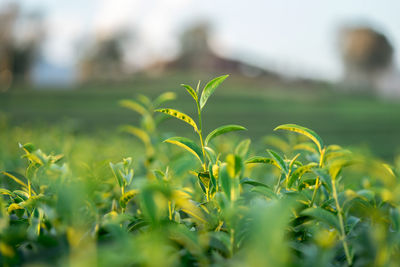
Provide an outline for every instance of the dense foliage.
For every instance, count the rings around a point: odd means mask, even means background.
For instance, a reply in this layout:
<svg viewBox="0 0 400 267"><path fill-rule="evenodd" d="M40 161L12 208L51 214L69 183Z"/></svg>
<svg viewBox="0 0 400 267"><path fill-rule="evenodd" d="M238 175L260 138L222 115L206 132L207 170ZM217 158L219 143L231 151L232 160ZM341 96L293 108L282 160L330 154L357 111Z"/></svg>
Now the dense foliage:
<svg viewBox="0 0 400 267"><path fill-rule="evenodd" d="M122 100L119 104L140 114L142 118L141 126L124 125L120 130L134 135L142 144L119 162L89 162L80 157L78 163L70 156L47 154L30 143L19 145L27 168L21 170L17 162L15 170L1 170L0 209L0 263L5 266L30 264L84 266L205 266L209 265L264 266L395 266L400 262L399 169L369 156L353 152L336 145L326 145L314 131L294 124L279 125L275 130L289 134L268 137L268 146L252 148L250 139L239 140L237 136L226 138L225 133L247 130L239 125L227 125L219 127L207 135L203 131L202 113L210 96L228 75L212 79L200 91L200 82L195 89L188 85L182 85L193 99L198 116L197 120L178 110L160 107L175 97L175 93L167 92L152 100L142 95L134 100ZM194 138L172 136L158 131L157 126L166 119L172 117L181 120L194 130ZM83 145L78 152L96 154ZM112 147L117 151L120 144L116 142ZM0 154L2 160L7 160L7 155ZM14 165L1 163L2 168Z"/></svg>

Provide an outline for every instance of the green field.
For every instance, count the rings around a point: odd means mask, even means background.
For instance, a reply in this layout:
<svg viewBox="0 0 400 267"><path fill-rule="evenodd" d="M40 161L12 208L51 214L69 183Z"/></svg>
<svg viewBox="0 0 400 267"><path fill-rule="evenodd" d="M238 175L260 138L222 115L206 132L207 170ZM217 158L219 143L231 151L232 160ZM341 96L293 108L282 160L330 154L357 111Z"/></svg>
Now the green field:
<svg viewBox="0 0 400 267"><path fill-rule="evenodd" d="M0 118L0 266L196 266L301 266L396 266L400 259L400 158L395 158L398 132L396 103L385 103L369 97L360 97L338 94L326 85L316 86L273 85L264 80L218 77L203 85L198 91L188 86L180 88L180 82L195 83L191 76L176 75L162 78L138 78L127 83L90 85L68 90L30 90L20 87L1 95L2 114ZM389 159L385 161L370 154L368 144L378 154ZM168 90L178 93L178 100L172 101L174 94L161 94ZM120 99L133 98L121 103L125 108L118 105ZM361 148L343 147L332 142ZM137 94L148 94L153 100Z"/></svg>
<svg viewBox="0 0 400 267"><path fill-rule="evenodd" d="M400 150L400 102L380 100L370 96L352 95L337 92L333 85L312 86L287 84L275 84L266 79L256 79L236 77L232 76L217 92L204 115L207 122L205 129L210 130L224 122L236 122L248 128L247 136L260 140L263 135L269 135L275 126L287 122L300 124L314 129L323 135L328 142L349 146L369 147L375 154L390 160ZM195 86L199 78L207 81L211 76L188 74L172 74L159 77L140 76L128 82L90 84L78 86L71 89L63 90L51 88L37 88L33 90L26 86L20 86L0 95L0 112L6 114L10 125L23 125L27 127L38 125L45 126L49 124L63 125L67 124L70 130L80 133L91 133L99 131L115 131L120 124L137 123L139 118L136 114L119 106L118 100L132 98L139 94L143 94L153 97L165 91L170 91L178 93L178 99L170 104L191 114L195 112L191 105L190 99L179 85L183 82ZM185 131L185 127L179 122L161 126L167 131L170 126L176 132Z"/></svg>

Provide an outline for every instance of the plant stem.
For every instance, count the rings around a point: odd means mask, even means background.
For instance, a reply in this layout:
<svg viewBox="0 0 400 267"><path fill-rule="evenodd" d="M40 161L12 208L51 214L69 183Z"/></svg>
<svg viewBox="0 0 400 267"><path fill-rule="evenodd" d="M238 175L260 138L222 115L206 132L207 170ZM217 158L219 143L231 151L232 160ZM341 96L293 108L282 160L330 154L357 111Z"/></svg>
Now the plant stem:
<svg viewBox="0 0 400 267"><path fill-rule="evenodd" d="M280 192L280 186L281 178L279 175L278 180L278 181L275 187L274 193L276 194Z"/></svg>
<svg viewBox="0 0 400 267"><path fill-rule="evenodd" d="M30 198L32 193L30 192L32 191L31 188L31 183L29 179L28 182L28 197Z"/></svg>
<svg viewBox="0 0 400 267"><path fill-rule="evenodd" d="M230 251L232 257L234 253L235 243L234 245L235 241L235 230L233 229L231 229L230 234L230 244L231 242Z"/></svg>
<svg viewBox="0 0 400 267"><path fill-rule="evenodd" d="M123 185L121 188L121 197L123 197L125 193L125 188ZM121 207L121 213L124 214L125 212L125 208Z"/></svg>
<svg viewBox="0 0 400 267"><path fill-rule="evenodd" d="M316 181L315 185L314 190L310 204L310 207L312 207L314 203L317 193L318 187L319 189L319 184L320 180L319 175L316 180ZM323 164L323 160L325 152L325 148L324 147L320 153L319 166L319 168L321 168Z"/></svg>
<svg viewBox="0 0 400 267"><path fill-rule="evenodd" d="M172 203L169 199L168 204L169 216L169 220L173 221L172 220Z"/></svg>
<svg viewBox="0 0 400 267"><path fill-rule="evenodd" d="M335 201L340 227L341 234L341 238L343 245L347 261L349 266L353 265L352 264L352 258L351 258L347 242L346 241L346 234L345 232L343 219L341 207L340 207L338 199L336 187L336 182L334 178L332 182L332 187L333 197Z"/></svg>
<svg viewBox="0 0 400 267"><path fill-rule="evenodd" d="M317 191L319 187L319 175L316 180L316 181L312 197L311 201L309 206L312 207L314 203L317 193Z"/></svg>
<svg viewBox="0 0 400 267"><path fill-rule="evenodd" d="M203 169L205 173L207 171L206 164L206 157L205 152L203 139L202 134L202 123L201 110L198 101L196 101L198 114L199 126L198 133L201 145L202 152L203 156Z"/></svg>

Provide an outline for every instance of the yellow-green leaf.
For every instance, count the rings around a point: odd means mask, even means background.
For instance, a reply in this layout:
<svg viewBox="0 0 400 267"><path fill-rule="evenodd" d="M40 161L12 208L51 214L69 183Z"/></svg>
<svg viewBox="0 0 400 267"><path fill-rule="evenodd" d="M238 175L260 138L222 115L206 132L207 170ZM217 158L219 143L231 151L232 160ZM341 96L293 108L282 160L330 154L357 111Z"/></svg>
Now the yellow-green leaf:
<svg viewBox="0 0 400 267"><path fill-rule="evenodd" d="M151 143L151 141L149 135L143 130L139 128L133 126L127 125L125 125L120 128L122 130L120 131L126 132L132 134L137 137L146 145L150 145Z"/></svg>
<svg viewBox="0 0 400 267"><path fill-rule="evenodd" d="M165 92L156 98L153 103L154 107L157 107L163 103L168 102L166 101L171 101L176 99L176 94L173 92Z"/></svg>
<svg viewBox="0 0 400 267"><path fill-rule="evenodd" d="M0 194L5 195L14 196L14 193L6 189L2 188L0 188Z"/></svg>
<svg viewBox="0 0 400 267"><path fill-rule="evenodd" d="M2 174L3 174L8 177L12 179L19 184L25 187L28 187L27 184L26 184L14 175L8 172L3 171Z"/></svg>
<svg viewBox="0 0 400 267"><path fill-rule="evenodd" d="M185 88L193 98L196 102L197 104L198 98L196 91L189 85L183 84L182 84L180 85Z"/></svg>
<svg viewBox="0 0 400 267"><path fill-rule="evenodd" d="M173 137L163 141L169 143L174 144L183 148L191 153L202 163L203 163L203 156L201 148L195 143L191 140L187 138L183 137Z"/></svg>
<svg viewBox="0 0 400 267"><path fill-rule="evenodd" d="M324 144L322 140L314 131L304 127L294 124L285 124L277 127L273 130L285 130L294 132L299 133L307 137L313 141L318 147L320 153L322 153L323 147L324 149Z"/></svg>
<svg viewBox="0 0 400 267"><path fill-rule="evenodd" d="M259 156L255 156L245 161L246 164L256 163L271 164L281 169L279 165L274 159Z"/></svg>
<svg viewBox="0 0 400 267"><path fill-rule="evenodd" d="M145 95L141 94L139 94L136 98L137 100L150 110L154 109L153 108L153 105L151 99Z"/></svg>
<svg viewBox="0 0 400 267"><path fill-rule="evenodd" d="M10 213L15 210L24 209L23 207L16 203L12 203L8 208L7 210L9 214Z"/></svg>
<svg viewBox="0 0 400 267"><path fill-rule="evenodd" d="M312 142L306 142L298 144L294 146L293 145L293 150L302 150L307 151L313 153L318 153L318 151L316 145Z"/></svg>
<svg viewBox="0 0 400 267"><path fill-rule="evenodd" d="M288 181L288 187L290 188L296 180L300 179L304 174L311 171L314 167L318 166L318 164L313 162L312 162L308 164L300 167L295 170L290 177Z"/></svg>
<svg viewBox="0 0 400 267"><path fill-rule="evenodd" d="M207 224L207 221L204 215L204 214L199 207L197 207L194 203L190 201L190 197L187 193L180 190L174 190L172 197L176 204L181 210L189 215L199 222L206 224Z"/></svg>
<svg viewBox="0 0 400 267"><path fill-rule="evenodd" d="M120 202L121 207L125 208L128 202L139 193L139 191L135 189L131 190L128 190L130 191L124 193L121 197L119 202Z"/></svg>
<svg viewBox="0 0 400 267"><path fill-rule="evenodd" d="M189 124L194 128L197 133L198 130L197 125L193 119L189 116L179 111L173 109L165 108L163 109L158 109L154 111L159 112L167 114L183 121Z"/></svg>
<svg viewBox="0 0 400 267"><path fill-rule="evenodd" d="M121 100L119 103L121 106L132 110L137 112L138 113L142 115L146 115L148 112L143 106L136 102L132 100Z"/></svg>

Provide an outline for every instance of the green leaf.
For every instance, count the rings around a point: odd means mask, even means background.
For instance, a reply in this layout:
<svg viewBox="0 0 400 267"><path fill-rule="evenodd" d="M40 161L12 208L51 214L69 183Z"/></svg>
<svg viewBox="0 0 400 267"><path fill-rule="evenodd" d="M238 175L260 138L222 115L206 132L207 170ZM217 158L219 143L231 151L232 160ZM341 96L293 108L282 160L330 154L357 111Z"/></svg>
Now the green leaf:
<svg viewBox="0 0 400 267"><path fill-rule="evenodd" d="M288 187L290 188L296 180L300 179L304 174L311 171L311 169L317 166L318 166L318 164L313 162L306 165L300 167L295 170L290 177L288 181Z"/></svg>
<svg viewBox="0 0 400 267"><path fill-rule="evenodd" d="M124 159L122 160L124 161L113 164L111 161L109 164L112 171L117 180L120 187L124 187L130 184L134 175L134 170L131 168L132 164L132 159L129 157Z"/></svg>
<svg viewBox="0 0 400 267"><path fill-rule="evenodd" d="M166 92L160 95L155 99L153 103L154 107L157 107L162 104L168 101L171 101L176 99L176 94L173 92Z"/></svg>
<svg viewBox="0 0 400 267"><path fill-rule="evenodd" d="M336 228L339 232L340 230L340 226L338 218L332 213L324 209L317 207L315 208L310 208L306 209L301 212L301 215L309 216L317 220L325 223L332 227Z"/></svg>
<svg viewBox="0 0 400 267"><path fill-rule="evenodd" d="M162 109L158 109L154 111L159 112L167 114L185 122L189 124L193 127L196 132L198 132L198 128L197 125L193 119L189 116L179 111L173 109L166 108Z"/></svg>
<svg viewBox="0 0 400 267"><path fill-rule="evenodd" d="M31 214L30 218L29 219L29 226L27 230L27 233L30 238L33 238L39 235L40 233L41 228L40 226L42 219L43 221L44 214L42 210L42 209L35 208Z"/></svg>
<svg viewBox="0 0 400 267"><path fill-rule="evenodd" d="M262 187L270 188L269 186L263 183L253 180L249 178L245 178L240 181L240 184L246 184L251 185L255 187L261 186Z"/></svg>
<svg viewBox="0 0 400 267"><path fill-rule="evenodd" d="M232 182L227 169L227 164L222 164L222 166L220 168L219 174L219 178L221 182L221 186L228 199L231 200L231 192Z"/></svg>
<svg viewBox="0 0 400 267"><path fill-rule="evenodd" d="M353 198L347 199L345 200L342 208L343 214L347 214L348 213L350 209L356 210L359 212L368 208L372 207L372 206L368 201L368 199L355 193L354 192L355 196L350 196Z"/></svg>
<svg viewBox="0 0 400 267"><path fill-rule="evenodd" d="M216 191L218 187L218 185L216 179L216 178L213 173L213 165L211 164L209 164L209 169L208 167L210 179L212 187L211 186L212 190L211 193L217 192Z"/></svg>
<svg viewBox="0 0 400 267"><path fill-rule="evenodd" d="M0 172L4 175L12 179L19 184L25 187L28 187L26 183L23 182L20 178L24 177L21 174L19 179L17 176L19 175L14 173L4 171L2 172Z"/></svg>
<svg viewBox="0 0 400 267"><path fill-rule="evenodd" d="M273 159L259 156L255 156L245 161L245 164L257 163L270 164L271 164L279 168L281 167L276 163L277 162Z"/></svg>
<svg viewBox="0 0 400 267"><path fill-rule="evenodd" d="M13 191L14 195L15 195L19 197L25 201L26 200L30 197L29 196L28 192L20 190L15 190Z"/></svg>
<svg viewBox="0 0 400 267"><path fill-rule="evenodd" d="M197 85L196 88L196 94L198 95L200 87L201 81L199 80Z"/></svg>
<svg viewBox="0 0 400 267"><path fill-rule="evenodd" d="M187 138L183 137L173 137L163 141L169 143L174 144L181 147L185 149L191 153L202 163L203 163L203 156L201 148L195 143L191 140Z"/></svg>
<svg viewBox="0 0 400 267"><path fill-rule="evenodd" d="M332 192L332 181L331 177L326 169L313 169L313 172L320 178L323 183L322 183L325 188L328 192Z"/></svg>
<svg viewBox="0 0 400 267"><path fill-rule="evenodd" d="M318 147L320 153L322 153L322 151L324 148L324 144L322 140L314 131L304 127L294 124L285 124L277 127L273 130L285 130L294 132L299 133L307 137L313 141Z"/></svg>
<svg viewBox="0 0 400 267"><path fill-rule="evenodd" d="M209 133L205 140L205 145L208 145L209 141L218 136L225 133L235 131L244 130L248 130L244 127L239 125L226 125L224 126L219 127L210 133Z"/></svg>
<svg viewBox="0 0 400 267"><path fill-rule="evenodd" d="M207 147L204 147L206 154L208 158L212 164L215 164L217 160L217 156L214 150L209 147L205 146Z"/></svg>
<svg viewBox="0 0 400 267"><path fill-rule="evenodd" d="M209 172L199 172L198 174L198 178L201 183L204 187L204 193L206 193L206 192L205 188L206 189L208 190L210 187L210 178L211 180Z"/></svg>
<svg viewBox="0 0 400 267"><path fill-rule="evenodd" d="M269 149L267 149L267 151L275 161L278 165L281 170L287 175L288 173L288 168L285 162L281 156L274 151Z"/></svg>
<svg viewBox="0 0 400 267"><path fill-rule="evenodd" d="M252 187L251 192L253 192L258 193L270 199L276 199L277 197L276 195L271 188L259 186L257 186L253 188Z"/></svg>
<svg viewBox="0 0 400 267"><path fill-rule="evenodd" d="M292 159L291 161L290 159L289 168L289 172L291 171L294 165L298 165L296 164L300 162L297 161L297 159L300 155L301 154L296 154ZM301 164L300 166L302 166Z"/></svg>
<svg viewBox="0 0 400 267"><path fill-rule="evenodd" d="M193 98L196 102L196 104L198 100L198 96L196 92L190 85L182 84L180 85L185 88Z"/></svg>
<svg viewBox="0 0 400 267"><path fill-rule="evenodd" d="M2 188L0 188L0 193L1 195L5 195L14 196L14 193L6 189Z"/></svg>
<svg viewBox="0 0 400 267"><path fill-rule="evenodd" d="M340 158L335 160L329 164L329 173L331 177L333 182L335 181L338 175L342 169L344 167L349 166L355 163L357 161L353 160L344 158Z"/></svg>
<svg viewBox="0 0 400 267"><path fill-rule="evenodd" d="M238 155L243 158L245 157L249 149L250 143L251 145L251 140L249 139L245 139L240 142L235 149L235 154Z"/></svg>
<svg viewBox="0 0 400 267"><path fill-rule="evenodd" d="M391 208L390 211L390 216L389 216L391 223L391 225L394 231L398 232L400 229L400 216L399 209L397 208Z"/></svg>
<svg viewBox="0 0 400 267"><path fill-rule="evenodd" d="M20 144L20 147L24 149L26 153L32 153L36 150L35 146L31 143L27 143L23 145Z"/></svg>
<svg viewBox="0 0 400 267"><path fill-rule="evenodd" d="M43 162L47 162L48 157L42 152L39 150L35 150L31 152L29 151L34 147L29 145L29 149L26 148L27 145L22 146L20 143L20 147L23 148L26 154L21 157L26 158L30 161L30 162L35 164L42 165L45 163Z"/></svg>
<svg viewBox="0 0 400 267"><path fill-rule="evenodd" d="M166 178L166 174L162 171L157 169L152 171L154 172L153 173L158 180L162 180Z"/></svg>
<svg viewBox="0 0 400 267"><path fill-rule="evenodd" d="M24 208L20 205L16 203L11 203L13 204L10 204L7 210L8 213L11 213L12 211L20 209L24 210Z"/></svg>
<svg viewBox="0 0 400 267"><path fill-rule="evenodd" d="M133 232L138 230L144 227L149 225L149 222L144 220L139 219L135 221L130 224L129 223L128 230L129 232Z"/></svg>
<svg viewBox="0 0 400 267"><path fill-rule="evenodd" d="M231 240L229 234L225 232L220 231L218 232L210 232L210 237L209 244L210 248L217 251L222 255L227 256L225 255L229 255L230 252L229 249L231 245Z"/></svg>
<svg viewBox="0 0 400 267"><path fill-rule="evenodd" d="M144 188L140 195L141 199L141 207L144 212L148 217L153 224L157 223L158 218L157 213L157 207L153 197L153 192L152 188Z"/></svg>
<svg viewBox="0 0 400 267"><path fill-rule="evenodd" d="M112 169L114 176L115 176L120 187L123 187L124 185L122 175L121 176L117 166L111 162L108 164L110 164L110 168Z"/></svg>
<svg viewBox="0 0 400 267"><path fill-rule="evenodd" d="M204 88L201 95L200 102L200 109L202 110L206 103L208 99L219 85L230 75L225 75L216 78L208 82Z"/></svg>

